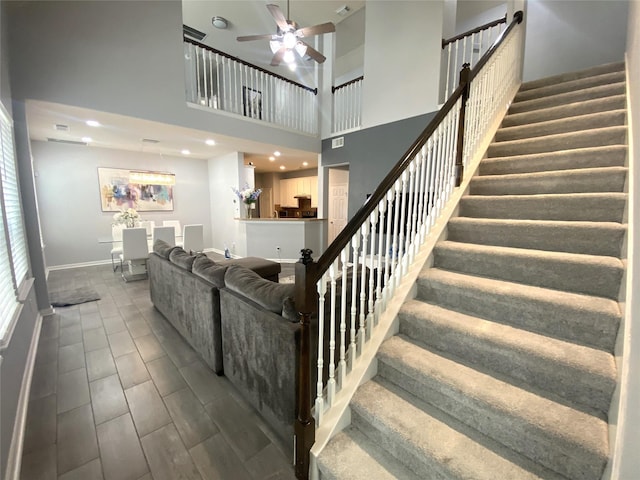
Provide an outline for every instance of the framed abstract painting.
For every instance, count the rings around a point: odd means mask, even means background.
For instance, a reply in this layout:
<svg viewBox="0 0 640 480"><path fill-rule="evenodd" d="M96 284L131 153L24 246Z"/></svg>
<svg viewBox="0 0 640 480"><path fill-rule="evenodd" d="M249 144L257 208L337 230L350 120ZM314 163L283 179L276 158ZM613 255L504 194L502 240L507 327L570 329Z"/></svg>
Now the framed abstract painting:
<svg viewBox="0 0 640 480"><path fill-rule="evenodd" d="M98 174L101 208L103 212L117 212L130 207L140 212L149 211L170 211L174 209L173 187L175 183L175 175L170 173L132 170L98 167Z"/></svg>

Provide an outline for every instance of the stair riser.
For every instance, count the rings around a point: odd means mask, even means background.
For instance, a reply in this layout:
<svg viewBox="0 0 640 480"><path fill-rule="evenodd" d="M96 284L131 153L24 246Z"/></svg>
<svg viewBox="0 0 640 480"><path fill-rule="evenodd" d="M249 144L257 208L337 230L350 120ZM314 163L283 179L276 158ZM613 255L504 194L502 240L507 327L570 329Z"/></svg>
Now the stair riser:
<svg viewBox="0 0 640 480"><path fill-rule="evenodd" d="M561 438L552 437L543 429L532 423L512 415L508 412L468 395L447 385L432 377L422 377L418 380L387 364L381 356L378 363L378 374L432 405L458 419L463 419L466 424L515 451L569 478L599 480L607 460L596 461L591 452L582 450L579 445L572 444Z"/></svg>
<svg viewBox="0 0 640 480"><path fill-rule="evenodd" d="M418 281L418 299L470 315L495 321L545 335L612 352L620 318L610 317L598 312L582 311L579 305L566 305L535 299L521 298L516 291L510 294L463 287L459 285L444 284L427 277L421 277Z"/></svg>
<svg viewBox="0 0 640 480"><path fill-rule="evenodd" d="M578 149L559 152L553 152L538 154L487 159L480 163L480 175L495 175L527 173L603 167L624 167L627 156L627 148L623 146L612 146L610 147L600 147L588 149Z"/></svg>
<svg viewBox="0 0 640 480"><path fill-rule="evenodd" d="M453 241L539 250L620 257L625 229L604 229L595 227L549 226L543 226L532 224L523 225L513 224L487 225L457 222L453 220L448 225L448 239Z"/></svg>
<svg viewBox="0 0 640 480"><path fill-rule="evenodd" d="M603 128L625 125L626 115L625 111L618 111L598 113L591 115L583 115L566 119L561 119L521 126L505 127L498 130L495 137L495 141L499 142L546 136L556 134L575 132L597 128Z"/></svg>
<svg viewBox="0 0 640 480"><path fill-rule="evenodd" d="M509 110L509 114L515 114L553 107L600 98L604 98L616 95L625 94L626 88L623 82L613 84L600 86L588 89L568 92L557 95L537 98L512 104Z"/></svg>
<svg viewBox="0 0 640 480"><path fill-rule="evenodd" d="M426 306L420 317L400 313L400 333L438 350L455 356L475 366L513 378L523 385L529 385L560 396L576 404L583 405L602 412L608 412L615 383L611 379L595 375L567 365L560 366L554 360L537 355L535 351L525 351L516 345L511 345L483 337L470 335L468 331L450 327L447 323L447 319L431 316L431 310Z"/></svg>
<svg viewBox="0 0 640 480"><path fill-rule="evenodd" d="M569 261L564 261L555 257L528 256L520 254L489 254L485 253L450 250L435 247L434 266L443 269L541 287L610 298L617 300L623 271L621 261L618 268L605 264L576 263L573 259Z"/></svg>
<svg viewBox="0 0 640 480"><path fill-rule="evenodd" d="M627 197L621 194L617 196L598 197L574 195L542 196L515 196L493 197L473 196L463 197L460 203L460 216L479 218L517 219L540 220L577 221L608 222L622 222Z"/></svg>
<svg viewBox="0 0 640 480"><path fill-rule="evenodd" d="M626 105L626 99L624 95L616 95L616 96L565 105L557 107L553 107L517 114L509 114L503 119L502 127L511 127L525 125L578 116L621 109L625 109Z"/></svg>
<svg viewBox="0 0 640 480"><path fill-rule="evenodd" d="M525 101L536 98L555 95L560 93L571 92L578 90L625 81L625 72L621 71L594 76L566 82L559 83L537 88L521 91L515 96L515 102Z"/></svg>
<svg viewBox="0 0 640 480"><path fill-rule="evenodd" d="M497 176L493 178L485 177L476 177L471 180L469 192L473 195L522 195L599 192L622 192L624 188L627 174L626 170L614 168L608 171L602 170L593 172L565 171L543 175L532 175L528 177L524 176L516 178L501 178Z"/></svg>
<svg viewBox="0 0 640 480"><path fill-rule="evenodd" d="M522 91L534 89L565 82L577 80L593 76L617 72L625 72L625 66L624 62L614 62L596 66L583 70L563 73L561 74L525 82L521 86Z"/></svg>
<svg viewBox="0 0 640 480"><path fill-rule="evenodd" d="M351 423L376 444L386 446L386 451L418 475L418 478L425 478L441 480L457 479L461 480L465 477L454 476L454 472L446 470L446 463L439 462L435 459L425 456L422 451L416 452L411 447L404 438L399 438L394 432L390 431L367 411L359 406L357 402L352 402L351 407Z"/></svg>
<svg viewBox="0 0 640 480"><path fill-rule="evenodd" d="M592 147L619 145L626 143L626 127L610 127L605 129L598 129L571 133L567 134L551 135L529 139L500 142L492 143L488 149L488 157L492 158L509 156L533 154Z"/></svg>

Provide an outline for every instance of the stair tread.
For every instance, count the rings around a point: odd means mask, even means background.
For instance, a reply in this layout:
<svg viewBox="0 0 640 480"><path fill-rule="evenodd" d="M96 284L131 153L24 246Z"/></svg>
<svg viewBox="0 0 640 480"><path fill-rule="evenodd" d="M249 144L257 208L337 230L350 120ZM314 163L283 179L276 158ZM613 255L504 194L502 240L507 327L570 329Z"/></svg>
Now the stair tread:
<svg viewBox="0 0 640 480"><path fill-rule="evenodd" d="M524 144L528 142L547 142L554 139L565 137L569 138L573 136L578 137L584 135L591 135L597 132L603 132L603 133L626 130L626 126L611 126L581 130L574 132L570 132L555 134L543 135L543 136L512 140L508 140L496 142L495 141L488 147L495 146L499 146Z"/></svg>
<svg viewBox="0 0 640 480"><path fill-rule="evenodd" d="M496 132L496 143L510 140L510 137L517 137L514 139L531 138L537 138L549 135L565 134L597 128L601 128L612 126L624 125L626 114L626 109L614 109L608 111L584 114L540 121L523 125L503 126Z"/></svg>
<svg viewBox="0 0 640 480"><path fill-rule="evenodd" d="M588 264L605 268L616 269L623 270L623 264L621 260L615 257L607 256L553 251L501 246L495 246L451 241L450 239L436 243L435 249L460 251L479 253L487 255L499 255L522 259L528 258L534 260L555 260L560 262L580 264Z"/></svg>
<svg viewBox="0 0 640 480"><path fill-rule="evenodd" d="M597 377L602 382L614 384L616 379L615 361L612 355L604 351L547 336L462 313L415 299L404 303L399 315L419 318L423 321L441 325L443 329L459 333L465 344L481 342L492 345L491 350L508 350L515 353L519 359L527 358L552 362L560 369L566 369L567 374L571 375L577 372L587 374L592 377Z"/></svg>
<svg viewBox="0 0 640 480"><path fill-rule="evenodd" d="M565 227L588 230L591 229L601 229L622 232L626 231L626 227L622 223L618 222L584 221L543 220L515 219L486 218L474 217L469 217L459 216L451 219L448 223L469 224L479 224L490 225L542 227L552 228Z"/></svg>
<svg viewBox="0 0 640 480"><path fill-rule="evenodd" d="M321 471L323 480L327 478L331 480L391 480L395 479L402 480L415 480L419 478L412 472L354 427L350 427L336 435L323 451L318 460L318 464Z"/></svg>
<svg viewBox="0 0 640 480"><path fill-rule="evenodd" d="M527 100L522 100L512 103L509 110L510 113L526 112L533 111L550 106L554 106L571 103L583 100L598 98L605 98L614 95L624 94L626 90L625 82L621 81L582 89L573 91L559 93L538 98L534 98Z"/></svg>
<svg viewBox="0 0 640 480"><path fill-rule="evenodd" d="M625 70L625 64L622 60L621 62L613 62L605 64L597 65L584 69L568 72L529 81L523 83L521 87L522 90L528 90L552 83L562 83L566 81L574 80L604 73L621 72Z"/></svg>
<svg viewBox="0 0 640 480"><path fill-rule="evenodd" d="M512 173L489 175L476 176L471 179L471 183L479 183L500 180L507 182L523 179L530 179L534 181L543 180L546 178L561 177L570 177L587 176L610 173L620 173L625 174L629 171L627 167L617 166L610 166L606 167L597 167L579 168L568 170L549 170L540 172Z"/></svg>
<svg viewBox="0 0 640 480"><path fill-rule="evenodd" d="M492 480L498 478L531 479L544 478L561 480L560 476L541 467L520 456L491 440L457 422L433 407L428 405L393 385L383 381L369 381L360 387L353 398L353 407L372 419L377 426L393 431L393 435L386 433L385 437L393 444L386 448L389 452L404 447L415 455L436 463L434 467L442 470L433 472L435 478L459 478Z"/></svg>
<svg viewBox="0 0 640 480"><path fill-rule="evenodd" d="M514 173L533 173L539 171L560 171L584 168L594 168L608 166L624 166L627 149L626 145L610 145L603 146L571 149L540 153L495 157L483 159L480 165L480 176L491 175L491 173L483 173L488 169L514 169ZM583 166L586 157L586 162L596 162L595 165L587 163L588 167ZM595 156L596 160L592 160Z"/></svg>
<svg viewBox="0 0 640 480"><path fill-rule="evenodd" d="M607 317L620 318L620 311L618 302L605 298L557 290L511 282L444 270L437 268L430 268L420 273L418 281L433 280L446 283L452 283L460 287L489 292L493 294L507 295L531 301L568 307L583 312L598 313Z"/></svg>
<svg viewBox="0 0 640 480"><path fill-rule="evenodd" d="M536 110L517 113L508 113L505 117L502 124L505 127L512 127L517 125L532 124L536 124L541 122L566 118L570 118L584 114L588 114L606 112L623 108L626 100L626 94L619 94L609 96L554 106L544 107Z"/></svg>
<svg viewBox="0 0 640 480"><path fill-rule="evenodd" d="M561 92L574 91L593 86L598 86L625 81L625 71L616 71L614 72L604 73L597 75L551 84L519 91L516 95L514 102L522 101L524 99L539 98Z"/></svg>
<svg viewBox="0 0 640 480"><path fill-rule="evenodd" d="M445 357L413 343L401 335L397 335L384 342L378 353L378 359L393 366L415 381L422 382L432 379L442 388L441 392L448 396L455 394L462 395L465 406L476 405L476 409L490 407L496 414L496 418L505 418L505 424L514 429L518 428L522 429L519 433L523 435L537 431L541 431L567 448L578 448L593 456L606 461L608 454L607 441L608 437L607 424L603 420L570 407L557 403ZM507 419L518 419L511 422Z"/></svg>

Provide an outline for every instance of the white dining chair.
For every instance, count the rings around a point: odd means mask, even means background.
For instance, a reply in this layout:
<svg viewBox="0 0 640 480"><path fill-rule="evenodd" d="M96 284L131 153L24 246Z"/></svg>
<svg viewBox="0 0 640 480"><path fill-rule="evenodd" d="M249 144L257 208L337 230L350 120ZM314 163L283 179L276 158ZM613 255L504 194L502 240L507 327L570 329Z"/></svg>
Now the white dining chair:
<svg viewBox="0 0 640 480"><path fill-rule="evenodd" d="M157 240L161 240L172 246L175 246L175 228L172 226L164 226L160 227L154 227L153 232L153 240L152 247L149 251L153 251L153 247Z"/></svg>
<svg viewBox="0 0 640 480"><path fill-rule="evenodd" d="M111 256L112 265L114 273L117 269L118 265L115 261L116 258L119 258L119 256L122 252L122 232L125 227L122 223L117 225L112 225L112 248L110 252Z"/></svg>
<svg viewBox="0 0 640 480"><path fill-rule="evenodd" d="M155 227L155 221L150 220L148 221L141 221L139 222L139 226L145 228L147 236L151 237L153 232L153 228Z"/></svg>
<svg viewBox="0 0 640 480"><path fill-rule="evenodd" d="M203 224L193 224L191 225L185 225L183 232L183 247L186 252L193 253L197 253L202 252L204 248L203 241Z"/></svg>
<svg viewBox="0 0 640 480"><path fill-rule="evenodd" d="M182 233L182 230L181 225L179 220L163 220L163 226L172 226L175 228L176 236ZM182 246L182 239L178 239L177 236L174 240L174 245L178 246Z"/></svg>
<svg viewBox="0 0 640 480"><path fill-rule="evenodd" d="M123 251L120 255L121 277L126 281L132 280L133 278L138 276L146 278L147 274L147 261L149 253L147 238L146 228L141 227L137 228L127 228L122 231L122 237L123 241L122 246ZM129 268L129 276L125 275L124 264L127 264Z"/></svg>

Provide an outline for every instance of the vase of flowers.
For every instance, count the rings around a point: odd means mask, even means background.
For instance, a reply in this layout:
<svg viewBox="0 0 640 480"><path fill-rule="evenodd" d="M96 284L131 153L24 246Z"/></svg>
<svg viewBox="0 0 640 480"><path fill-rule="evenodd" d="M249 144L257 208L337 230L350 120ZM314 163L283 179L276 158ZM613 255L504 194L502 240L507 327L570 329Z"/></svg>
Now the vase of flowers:
<svg viewBox="0 0 640 480"><path fill-rule="evenodd" d="M132 228L139 224L140 220L140 216L136 210L132 208L128 208L117 213L113 217L113 225L123 225L128 228Z"/></svg>
<svg viewBox="0 0 640 480"><path fill-rule="evenodd" d="M261 193L261 189L253 189L246 183L244 189L240 190L232 187L232 189L238 198L244 206L246 211L246 218L252 218L252 210L255 209L255 205Z"/></svg>

